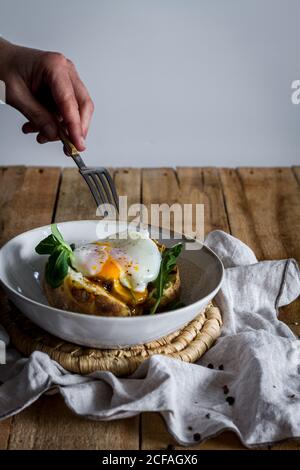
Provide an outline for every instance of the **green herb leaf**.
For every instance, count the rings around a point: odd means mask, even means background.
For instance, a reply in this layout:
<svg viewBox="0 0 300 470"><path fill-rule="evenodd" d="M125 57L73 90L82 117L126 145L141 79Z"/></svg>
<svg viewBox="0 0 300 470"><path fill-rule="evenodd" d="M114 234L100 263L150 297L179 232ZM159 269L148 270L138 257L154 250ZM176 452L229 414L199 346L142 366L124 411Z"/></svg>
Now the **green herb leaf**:
<svg viewBox="0 0 300 470"><path fill-rule="evenodd" d="M36 246L35 251L39 254L47 254L51 255L51 254L59 244L59 243L55 237L51 234L43 240Z"/></svg>
<svg viewBox="0 0 300 470"><path fill-rule="evenodd" d="M65 242L62 235L55 224L51 224L51 231L52 233L43 240L36 246L35 251L39 254L44 255L48 254L49 256L45 271L46 279L51 287L56 288L61 285L68 272L68 268L72 265L74 245L71 246Z"/></svg>
<svg viewBox="0 0 300 470"><path fill-rule="evenodd" d="M180 254L182 250L182 243L178 243L172 247L164 250L162 254L162 259L159 274L154 284L155 286L155 295L156 301L150 311L150 314L155 314L162 298L164 289L168 281L170 274L176 265L177 259Z"/></svg>
<svg viewBox="0 0 300 470"><path fill-rule="evenodd" d="M51 287L55 288L59 287L62 283L68 272L69 265L68 261L69 257L69 253L65 250L58 247L50 256L47 263L45 273L47 281Z"/></svg>
<svg viewBox="0 0 300 470"><path fill-rule="evenodd" d="M51 231L53 235L56 239L62 243L65 243L63 237L58 228L56 224L51 224Z"/></svg>
<svg viewBox="0 0 300 470"><path fill-rule="evenodd" d="M168 249L163 253L163 257L165 261L165 271L168 275L169 274L175 266L177 261L177 259L180 254L182 250L182 243L179 243Z"/></svg>

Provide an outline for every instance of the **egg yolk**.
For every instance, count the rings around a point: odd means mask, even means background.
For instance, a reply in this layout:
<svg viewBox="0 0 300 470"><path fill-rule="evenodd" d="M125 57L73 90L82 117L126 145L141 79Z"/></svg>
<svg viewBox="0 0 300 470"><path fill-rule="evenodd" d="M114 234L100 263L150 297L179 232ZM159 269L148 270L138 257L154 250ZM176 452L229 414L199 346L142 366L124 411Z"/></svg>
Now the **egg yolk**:
<svg viewBox="0 0 300 470"><path fill-rule="evenodd" d="M123 301L128 304L134 305L139 304L145 301L148 295L148 292L146 288L145 291L141 292L135 292L123 286L119 281L120 280L114 280L113 289L113 293Z"/></svg>
<svg viewBox="0 0 300 470"><path fill-rule="evenodd" d="M140 303L144 302L147 298L148 294L148 290L146 289L142 292L133 292L133 295L135 299L136 303Z"/></svg>
<svg viewBox="0 0 300 470"><path fill-rule="evenodd" d="M120 270L118 266L112 258L108 258L106 262L104 264L101 270L98 274L98 278L99 277L106 280L112 280L119 279L120 274Z"/></svg>
<svg viewBox="0 0 300 470"><path fill-rule="evenodd" d="M120 274L120 269L116 262L112 258L108 258L104 264L101 270L97 275L100 279L105 280L113 281L113 286L112 290L120 299L126 303L135 305L143 302L147 299L148 292L146 288L144 292L135 292L122 285L119 280Z"/></svg>

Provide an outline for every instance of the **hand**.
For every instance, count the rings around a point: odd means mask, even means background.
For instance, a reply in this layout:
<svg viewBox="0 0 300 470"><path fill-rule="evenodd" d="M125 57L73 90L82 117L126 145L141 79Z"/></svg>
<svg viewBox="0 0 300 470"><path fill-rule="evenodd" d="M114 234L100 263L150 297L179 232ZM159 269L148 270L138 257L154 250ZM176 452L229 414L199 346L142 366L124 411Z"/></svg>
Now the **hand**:
<svg viewBox="0 0 300 470"><path fill-rule="evenodd" d="M79 151L83 151L85 147L85 140L94 108L92 101L72 62L59 53L43 51L14 45L0 38L0 79L6 83L6 101L21 112L29 120L23 125L22 129L25 134L38 132L37 141L41 143L58 140L58 120L67 131L71 141Z"/></svg>

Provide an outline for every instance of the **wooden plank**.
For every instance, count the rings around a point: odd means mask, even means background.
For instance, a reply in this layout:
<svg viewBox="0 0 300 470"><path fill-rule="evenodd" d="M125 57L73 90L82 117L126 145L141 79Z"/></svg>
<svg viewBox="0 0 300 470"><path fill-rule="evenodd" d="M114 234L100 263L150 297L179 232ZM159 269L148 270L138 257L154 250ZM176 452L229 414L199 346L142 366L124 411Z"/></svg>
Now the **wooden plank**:
<svg viewBox="0 0 300 470"><path fill-rule="evenodd" d="M200 203L204 204L205 208L204 214L205 218L205 233L218 229L229 232L229 228L222 190L218 170L215 168L205 168L192 167L188 168L178 168L177 170L178 180L180 188L180 200L184 203Z"/></svg>
<svg viewBox="0 0 300 470"><path fill-rule="evenodd" d="M60 169L56 168L50 168L46 169L42 168L9 167L0 169L0 244L2 244L12 237L22 232L30 229L38 225L43 225L51 222L52 215L60 176ZM14 418L0 422L0 449L7 449L10 435L16 430L14 423ZM4 291L0 291L0 296L1 308L9 308Z"/></svg>
<svg viewBox="0 0 300 470"><path fill-rule="evenodd" d="M227 210L232 234L237 236L254 250L258 259L277 259L289 257L293 257L299 260L300 256L299 232L300 228L300 207L299 203L300 189L291 168L241 168L236 171L225 169L221 170L221 178L226 201Z"/></svg>
<svg viewBox="0 0 300 470"><path fill-rule="evenodd" d="M77 417L66 407L59 395L53 396L43 396L31 407L15 417L15 429L10 440L10 449L101 449L108 450L139 449L139 417L109 422L100 422ZM76 169L64 169L60 188L55 217L55 221L91 219L96 219L95 204L84 181ZM137 172L129 170L126 174L126 188L132 199L141 190L136 187L138 183ZM124 190L124 177L121 169L116 182L121 192Z"/></svg>
<svg viewBox="0 0 300 470"><path fill-rule="evenodd" d="M96 206L88 187L84 180L75 168L67 168L63 170L62 179L55 218L57 222L72 220L80 220L97 219L96 210ZM135 203L139 203L141 198L141 170L130 168L119 168L114 171L110 168L110 174L114 177L114 181L118 190L119 196L127 196L127 202L128 206Z"/></svg>
<svg viewBox="0 0 300 470"><path fill-rule="evenodd" d="M22 449L49 450L70 450L74 449L91 450L117 450L135 449L138 445L138 432L137 434L135 419L130 419L106 422L95 421L82 418L76 415L68 409L60 395L44 396L16 417L18 422L11 437L9 449L22 450Z"/></svg>
<svg viewBox="0 0 300 470"><path fill-rule="evenodd" d="M66 168L63 171L61 184L55 218L57 222L72 220L80 220L97 219L96 210L96 206L93 198L85 181L75 168ZM113 177L120 196L127 196L128 200L128 205L139 202L141 197L141 170L130 168L119 168L115 170L110 169L110 172Z"/></svg>
<svg viewBox="0 0 300 470"><path fill-rule="evenodd" d="M168 168L148 168L142 170L142 202L147 205L152 204L160 204L166 202L171 205L179 200L179 185L177 180L177 176L175 170Z"/></svg>
<svg viewBox="0 0 300 470"><path fill-rule="evenodd" d="M171 169L151 169L143 170L142 177L142 200L148 207L152 202L172 204L176 202L183 203L194 203L204 204L205 208L205 229L206 233L214 229L229 230L221 186L218 171L213 168L178 168L177 173ZM159 414L151 413L144 413L142 416L142 449L165 449L171 446L177 449L181 449L171 437L167 431L163 422ZM224 433L218 437L209 440L202 444L192 447L193 450L216 449L242 449L244 448L237 437L232 433Z"/></svg>
<svg viewBox="0 0 300 470"><path fill-rule="evenodd" d="M128 207L132 204L141 203L141 186L142 182L141 169L135 168L119 168L114 170L114 181L117 188L119 196L127 196L127 201Z"/></svg>
<svg viewBox="0 0 300 470"><path fill-rule="evenodd" d="M300 451L300 440L298 439L289 439L276 444L270 445L268 446L269 450L296 450Z"/></svg>
<svg viewBox="0 0 300 470"><path fill-rule="evenodd" d="M263 249L259 238L256 232L256 228L253 219L253 215L250 210L241 179L237 171L233 169L222 169L220 172L220 177L222 184L224 194L229 226L230 226L230 231L233 235L237 236L251 247L255 252L258 259L263 259Z"/></svg>
<svg viewBox="0 0 300 470"><path fill-rule="evenodd" d="M165 223L164 219L157 221L152 218L151 220L151 213L150 204L159 204L167 202L170 205L179 202L179 188L176 173L172 168L148 168L143 170L142 171L142 201L148 210L148 224L155 226L160 226L168 229L168 223Z"/></svg>
<svg viewBox="0 0 300 470"><path fill-rule="evenodd" d="M299 167L294 167L293 170L295 176L300 186L300 167L298 166Z"/></svg>
<svg viewBox="0 0 300 470"><path fill-rule="evenodd" d="M300 188L295 176L290 168L245 168L236 170L224 169L220 171L231 232L251 247L259 259L281 259L293 257L300 263ZM286 322L296 334L300 336L300 302L298 301L280 311L280 319Z"/></svg>
<svg viewBox="0 0 300 470"><path fill-rule="evenodd" d="M259 259L276 259L293 257L300 261L300 188L298 183L299 179L299 168L293 171L288 168L243 168L236 171L225 169L220 170L228 215L232 234L240 238L252 248ZM295 333L299 335L300 313L300 303L299 299L289 306L281 310L279 318L290 326ZM270 449L277 449L286 450L299 449L299 442L290 440L267 447Z"/></svg>
<svg viewBox="0 0 300 470"><path fill-rule="evenodd" d="M204 204L205 208L205 218L206 232L217 227L223 227L228 230L226 219L220 218L218 224L217 220L222 213L223 202L222 195L217 189L218 181L218 176L214 169L206 169L205 171L200 168L179 168L176 173L175 169L165 168L151 169L142 170L142 201L149 209L151 204L161 204L166 203L170 205L177 203L182 205L185 204ZM209 201L214 198L219 201L218 208L215 212L211 211ZM171 229L172 227L172 218L171 220ZM195 230L194 224L192 229Z"/></svg>
<svg viewBox="0 0 300 470"><path fill-rule="evenodd" d="M25 167L18 166L13 168L2 168L1 171L0 198L0 241L1 245L7 241L13 234L13 211L11 211L11 206L14 206L14 201L17 196L17 191L19 187L22 187L25 175Z"/></svg>
<svg viewBox="0 0 300 470"><path fill-rule="evenodd" d="M171 205L175 203L186 204L204 204L205 220L205 233L215 229L229 230L221 186L218 171L214 168L206 168L190 167L186 168L182 167L175 170L169 168L149 169L143 170L142 177L142 200L146 205L167 203Z"/></svg>
<svg viewBox="0 0 300 470"><path fill-rule="evenodd" d="M0 206L0 243L3 243L12 237L26 230L49 223L49 211L52 211L55 203L56 193L60 175L60 169L56 168L22 167L9 167L3 170L1 178L1 184L0 195L1 199Z"/></svg>
<svg viewBox="0 0 300 470"><path fill-rule="evenodd" d="M75 220L83 220L96 219L96 205L87 185L82 176L79 174L77 169L73 168L65 168L63 171L55 217L56 222Z"/></svg>
<svg viewBox="0 0 300 470"><path fill-rule="evenodd" d="M12 418L8 419L5 419L7 420L0 422L0 450L6 450L8 446L10 431L11 430Z"/></svg>

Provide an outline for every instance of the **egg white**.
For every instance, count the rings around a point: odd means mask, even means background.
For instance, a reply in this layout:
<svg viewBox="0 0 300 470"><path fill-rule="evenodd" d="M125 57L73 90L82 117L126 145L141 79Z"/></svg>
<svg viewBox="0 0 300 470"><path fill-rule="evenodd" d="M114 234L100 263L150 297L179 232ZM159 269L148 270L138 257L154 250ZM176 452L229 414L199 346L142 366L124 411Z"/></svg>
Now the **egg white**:
<svg viewBox="0 0 300 470"><path fill-rule="evenodd" d="M100 275L105 262L109 259L113 259L120 271L119 280L122 285L136 292L144 292L150 282L153 282L158 276L161 263L161 255L156 244L150 237L148 232L139 232L134 231L126 233L126 237L122 233L122 237L111 236L93 243L90 243L74 249L72 265L77 271L88 277L95 277Z"/></svg>

